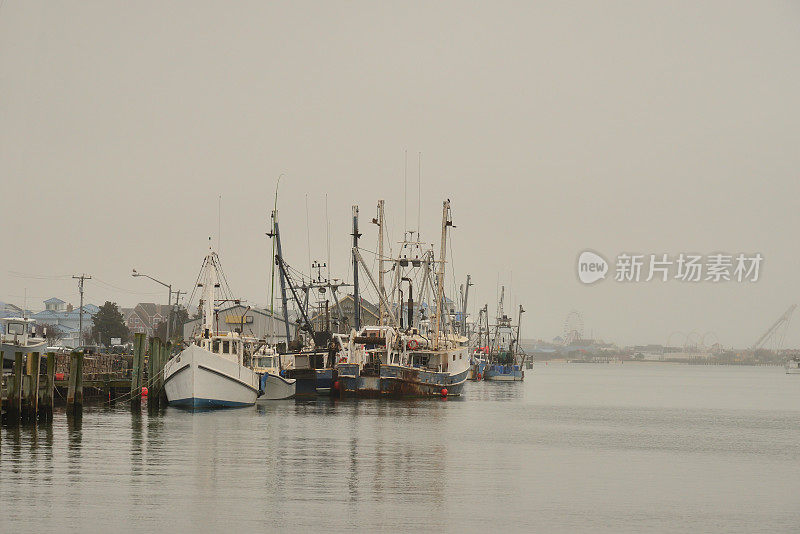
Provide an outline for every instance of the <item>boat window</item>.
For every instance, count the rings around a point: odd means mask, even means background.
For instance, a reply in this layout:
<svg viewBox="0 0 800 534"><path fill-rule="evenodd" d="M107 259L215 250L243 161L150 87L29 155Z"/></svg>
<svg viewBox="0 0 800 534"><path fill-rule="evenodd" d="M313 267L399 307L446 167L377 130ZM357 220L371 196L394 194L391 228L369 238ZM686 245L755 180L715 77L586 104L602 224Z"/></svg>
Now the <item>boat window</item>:
<svg viewBox="0 0 800 534"><path fill-rule="evenodd" d="M7 323L7 333L11 335L20 335L24 334L24 325L21 323Z"/></svg>
<svg viewBox="0 0 800 534"><path fill-rule="evenodd" d="M455 358L455 353L453 356L453 361L455 361L456 357Z"/></svg>
<svg viewBox="0 0 800 534"><path fill-rule="evenodd" d="M216 353L219 352L219 348L220 344L219 340L214 339L212 345L212 352Z"/></svg>
<svg viewBox="0 0 800 534"><path fill-rule="evenodd" d="M230 345L229 341L223 341L222 344L222 353L229 353L230 349Z"/></svg>

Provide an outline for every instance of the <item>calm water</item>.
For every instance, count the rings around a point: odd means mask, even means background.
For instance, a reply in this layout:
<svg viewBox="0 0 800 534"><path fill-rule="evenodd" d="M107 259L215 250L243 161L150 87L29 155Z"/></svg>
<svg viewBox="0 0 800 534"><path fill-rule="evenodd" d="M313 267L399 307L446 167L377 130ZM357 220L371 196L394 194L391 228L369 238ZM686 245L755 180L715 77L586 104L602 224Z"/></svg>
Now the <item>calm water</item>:
<svg viewBox="0 0 800 534"><path fill-rule="evenodd" d="M191 413L169 408L162 416L133 415L124 408L86 408L80 425L69 424L63 413L57 413L51 429L0 430L0 531L206 531L345 530L487 531L499 529L556 532L593 531L636 531L797 532L800 528L800 376L785 375L782 368L710 367L651 364L539 364L523 384L469 383L463 399L412 401L278 401L267 406L219 412Z"/></svg>

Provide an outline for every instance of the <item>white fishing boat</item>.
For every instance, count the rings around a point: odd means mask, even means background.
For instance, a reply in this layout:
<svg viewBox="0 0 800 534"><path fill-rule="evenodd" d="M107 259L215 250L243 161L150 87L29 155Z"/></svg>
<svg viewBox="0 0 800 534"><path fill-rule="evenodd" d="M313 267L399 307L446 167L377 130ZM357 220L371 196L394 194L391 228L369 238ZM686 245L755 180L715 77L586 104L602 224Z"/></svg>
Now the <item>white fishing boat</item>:
<svg viewBox="0 0 800 534"><path fill-rule="evenodd" d="M786 374L800 374L800 357L794 357L790 359L785 363L785 368Z"/></svg>
<svg viewBox="0 0 800 534"><path fill-rule="evenodd" d="M15 358L15 353L20 352L24 354L32 352L38 352L42 354L46 352L47 342L44 337L39 337L35 335L35 321L29 318L15 317L1 318L4 328L4 332L0 340L0 349L3 355L2 358L3 362L13 362ZM10 363L5 363L6 367Z"/></svg>
<svg viewBox="0 0 800 534"><path fill-rule="evenodd" d="M217 301L215 292L220 286L221 268L217 254L210 250L204 261L198 281L198 287L202 287L203 298L201 302L203 324L198 334L189 346L167 362L164 369L164 387L169 404L194 408L216 408L254 405L260 390L259 375L244 364L244 340L239 332L218 333L215 322Z"/></svg>
<svg viewBox="0 0 800 534"><path fill-rule="evenodd" d="M280 356L272 347L264 347L253 355L252 368L260 377L259 381L261 394L258 398L258 402L273 400L279 400L293 398L296 392L296 379L286 378L281 375L281 367Z"/></svg>

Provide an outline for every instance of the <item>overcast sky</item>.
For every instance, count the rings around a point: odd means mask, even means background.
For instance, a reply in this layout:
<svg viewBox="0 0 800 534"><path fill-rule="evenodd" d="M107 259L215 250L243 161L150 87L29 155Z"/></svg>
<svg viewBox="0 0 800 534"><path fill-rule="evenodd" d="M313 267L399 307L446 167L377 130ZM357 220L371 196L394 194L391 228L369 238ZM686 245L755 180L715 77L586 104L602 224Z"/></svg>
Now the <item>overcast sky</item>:
<svg viewBox="0 0 800 534"><path fill-rule="evenodd" d="M360 205L364 248L375 248L376 230L370 223L377 199L386 199L388 223L397 241L403 227L417 228L417 153L422 152L422 237L438 244L442 200L453 201L452 268L460 284L468 272L474 279L471 310L488 301L493 311L498 279L513 288L512 302L524 304L523 336L548 339L560 334L569 310L580 310L588 333L617 343L666 342L672 332L713 332L725 346L749 346L800 294L800 177L800 4L789 2L273 2L44 2L8 0L0 4L0 168L3 207L0 300L21 304L27 289L29 308L54 295L77 304L76 272L95 276L85 285L88 302L167 301L160 285L130 275L132 267L190 291L211 236L218 242L218 197L222 194L220 253L232 289L254 304L267 302L270 252L265 234L277 177L283 172L279 200L286 260L305 271L308 258L326 260L325 194L330 224L333 275L349 279L350 205ZM587 247L613 261L619 253L761 253L765 259L757 283L616 282L610 278L587 287L576 276L576 256ZM800 346L800 315L786 336L789 346ZM408 217L404 217L404 151L408 151Z"/></svg>

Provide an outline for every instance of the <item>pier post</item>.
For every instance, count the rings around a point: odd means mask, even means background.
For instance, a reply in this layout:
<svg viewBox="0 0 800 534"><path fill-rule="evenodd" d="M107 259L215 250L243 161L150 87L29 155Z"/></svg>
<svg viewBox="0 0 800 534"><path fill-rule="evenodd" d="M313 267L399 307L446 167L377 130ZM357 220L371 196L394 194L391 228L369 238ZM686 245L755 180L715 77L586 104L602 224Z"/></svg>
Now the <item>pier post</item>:
<svg viewBox="0 0 800 534"><path fill-rule="evenodd" d="M52 421L54 393L55 368L56 362L55 353L51 352L47 353L46 362L46 380L43 392L42 391L40 410L40 419L47 422Z"/></svg>
<svg viewBox="0 0 800 534"><path fill-rule="evenodd" d="M147 379L142 381L143 385L148 385L152 378L152 374L153 364L155 360L158 349L158 338L154 337L149 339L149 356L147 360Z"/></svg>
<svg viewBox="0 0 800 534"><path fill-rule="evenodd" d="M158 338L151 338L150 343L150 355L148 361L147 372L148 378L147 382L148 392L148 398L147 402L148 408L148 413L152 414L158 412L158 397L156 391L155 380L158 362L161 356L161 340Z"/></svg>
<svg viewBox="0 0 800 534"><path fill-rule="evenodd" d="M77 412L81 412L83 403L83 353L77 352L72 352L70 358L69 385L68 384L67 405L68 411Z"/></svg>
<svg viewBox="0 0 800 534"><path fill-rule="evenodd" d="M7 393L8 397L7 422L10 424L18 424L20 418L21 396L23 365L23 356L22 352L15 352L15 356L13 370L13 374L8 384L8 389Z"/></svg>
<svg viewBox="0 0 800 534"><path fill-rule="evenodd" d="M134 353L132 367L130 388L131 406L132 410L141 409L141 381L144 361L145 345L146 340L144 333L136 333L134 336Z"/></svg>
<svg viewBox="0 0 800 534"><path fill-rule="evenodd" d="M22 415L24 421L35 421L38 413L38 400L39 378L41 363L41 357L39 352L32 352L27 354L26 374L24 382L24 395Z"/></svg>

